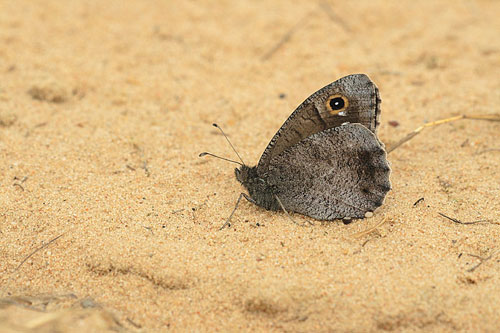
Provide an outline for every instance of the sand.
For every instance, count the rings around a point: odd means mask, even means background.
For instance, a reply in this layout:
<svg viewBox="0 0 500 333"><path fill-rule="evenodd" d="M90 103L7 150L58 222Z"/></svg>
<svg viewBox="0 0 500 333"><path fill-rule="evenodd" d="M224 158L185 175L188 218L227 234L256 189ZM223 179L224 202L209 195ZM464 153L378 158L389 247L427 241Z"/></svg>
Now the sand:
<svg viewBox="0 0 500 333"><path fill-rule="evenodd" d="M351 331L366 332L381 331L494 332L500 330L500 149L500 121L461 120L429 128L390 154L392 190L374 216L345 225L340 221L321 222L295 214L294 219L315 223L307 228L292 224L283 212L268 212L245 201L235 213L231 228L219 231L242 189L234 177L234 164L197 155L204 150L234 159L235 155L211 123L220 123L246 162L255 165L271 137L296 106L317 89L345 75L364 72L378 85L383 102L379 137L388 147L425 122L463 114L500 114L500 1L338 1L302 2L226 1L214 3L191 1L0 1L0 332L183 331ZM463 222L487 220L477 224L460 224L444 217L439 212ZM385 219L385 223L359 237L352 236L375 226Z"/></svg>

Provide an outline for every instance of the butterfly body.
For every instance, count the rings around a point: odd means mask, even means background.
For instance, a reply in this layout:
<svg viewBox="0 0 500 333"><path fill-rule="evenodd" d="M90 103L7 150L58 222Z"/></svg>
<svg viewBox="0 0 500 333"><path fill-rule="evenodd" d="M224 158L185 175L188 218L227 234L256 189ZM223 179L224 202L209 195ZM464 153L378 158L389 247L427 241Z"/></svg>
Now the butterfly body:
<svg viewBox="0 0 500 333"><path fill-rule="evenodd" d="M251 167L243 165L239 168L235 169L235 175L237 179L247 190L251 198L255 204L268 210L276 211L280 209L280 206L276 199L275 194L278 191L264 179L260 177L257 173L257 166Z"/></svg>

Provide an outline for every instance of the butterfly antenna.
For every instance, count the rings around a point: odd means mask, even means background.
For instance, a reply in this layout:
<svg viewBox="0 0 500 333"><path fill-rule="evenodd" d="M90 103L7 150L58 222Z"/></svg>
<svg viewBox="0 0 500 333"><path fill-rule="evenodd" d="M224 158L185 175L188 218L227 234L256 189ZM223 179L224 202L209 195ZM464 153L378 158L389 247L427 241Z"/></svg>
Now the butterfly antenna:
<svg viewBox="0 0 500 333"><path fill-rule="evenodd" d="M235 163L242 166L243 164L237 161L236 161L222 157L218 156L208 152L204 152L199 154L199 157L202 157L207 155L220 159L234 163Z"/></svg>
<svg viewBox="0 0 500 333"><path fill-rule="evenodd" d="M213 123L213 126L217 128L218 128L225 138L229 144L240 160L244 166L244 164L245 164L241 157L236 150L224 132L216 123Z"/></svg>

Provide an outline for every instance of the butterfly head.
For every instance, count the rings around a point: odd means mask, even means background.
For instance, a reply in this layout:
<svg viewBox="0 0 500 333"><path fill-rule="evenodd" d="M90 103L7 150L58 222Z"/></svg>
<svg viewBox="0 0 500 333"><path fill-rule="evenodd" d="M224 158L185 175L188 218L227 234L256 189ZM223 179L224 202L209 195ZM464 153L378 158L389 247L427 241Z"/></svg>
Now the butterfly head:
<svg viewBox="0 0 500 333"><path fill-rule="evenodd" d="M252 168L251 168L246 165L242 165L241 167L237 168L235 168L235 176L238 181L243 184L247 183L250 177L251 171Z"/></svg>
<svg viewBox="0 0 500 333"><path fill-rule="evenodd" d="M248 187L249 185L256 184L265 184L265 181L261 178L258 175L256 166L252 167L250 167L246 165L242 165L241 167L235 169L235 175L237 180L245 186Z"/></svg>
<svg viewBox="0 0 500 333"><path fill-rule="evenodd" d="M269 210L278 210L281 208L275 198L274 192L274 188L268 184L265 180L258 175L256 166L250 167L246 165L242 165L241 167L235 169L235 175L237 180L247 189L250 196L255 204Z"/></svg>

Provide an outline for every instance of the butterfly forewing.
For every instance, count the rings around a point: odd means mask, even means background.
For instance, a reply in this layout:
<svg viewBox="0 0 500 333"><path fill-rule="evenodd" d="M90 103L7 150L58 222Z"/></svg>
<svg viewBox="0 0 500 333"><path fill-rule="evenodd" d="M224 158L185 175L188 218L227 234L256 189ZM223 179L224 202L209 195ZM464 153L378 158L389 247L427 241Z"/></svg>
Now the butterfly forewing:
<svg viewBox="0 0 500 333"><path fill-rule="evenodd" d="M261 157L257 167L258 175L265 178L269 168L270 161L276 156L309 136L327 129L337 127L345 123L359 123L375 133L378 125L380 99L378 94L378 90L374 83L365 74L354 74L342 78L324 87L313 94L308 98L292 113L271 140Z"/></svg>

